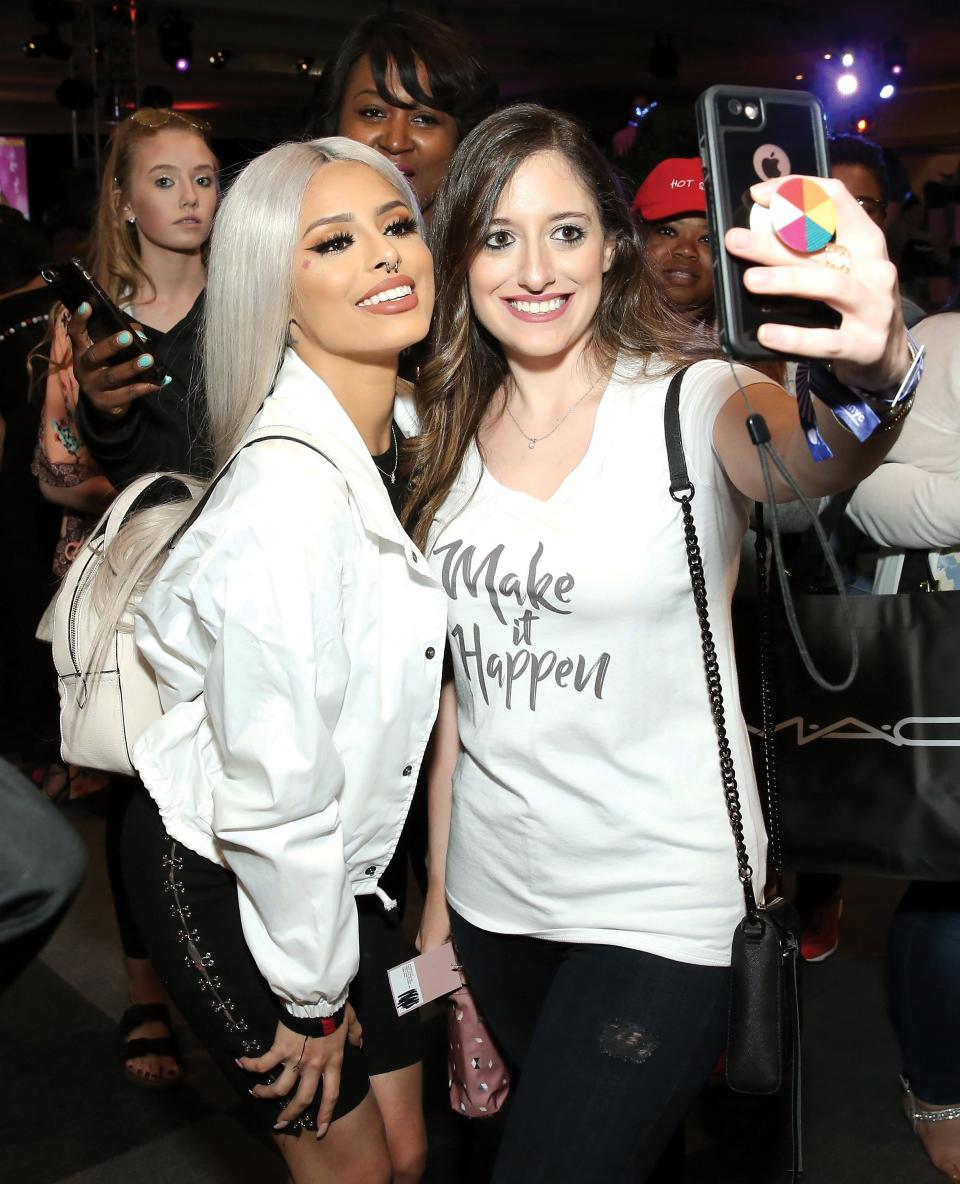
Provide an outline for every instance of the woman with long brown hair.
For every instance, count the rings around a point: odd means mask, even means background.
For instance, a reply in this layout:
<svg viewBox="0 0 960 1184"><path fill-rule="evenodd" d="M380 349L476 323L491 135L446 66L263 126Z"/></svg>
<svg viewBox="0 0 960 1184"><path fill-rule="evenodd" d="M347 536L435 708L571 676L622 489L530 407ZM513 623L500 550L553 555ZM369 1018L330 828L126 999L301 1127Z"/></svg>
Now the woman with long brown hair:
<svg viewBox="0 0 960 1184"><path fill-rule="evenodd" d="M820 181L837 207L838 234L852 261L849 272L826 269L816 257L796 258L769 235L731 231L725 247L756 265L745 273L750 290L822 298L844 315L837 331L763 325L761 343L798 356L831 356L838 379L870 391L887 429L861 445L820 408L833 460L814 464L792 399L764 375L718 358L663 302L610 168L577 122L536 106L516 106L490 117L462 142L437 200L433 226L437 289L434 351L419 388L422 434L414 445L415 489L408 516L449 598L449 632L455 687L445 688L431 789L430 887L419 940L428 949L452 933L481 1010L521 1074L494 1177L497 1184L647 1179L723 1048L731 947L744 905L719 766L679 507L671 498L663 423L666 387L683 365L680 425L697 511L705 578L751 867L762 869L766 844L746 729L737 701L729 607L750 500L765 496L757 455L744 426L747 405L764 416L777 449L807 493L845 489L880 462L904 413L886 405L911 367L911 353L881 235L839 183ZM754 199L766 204L774 185L756 186Z"/></svg>

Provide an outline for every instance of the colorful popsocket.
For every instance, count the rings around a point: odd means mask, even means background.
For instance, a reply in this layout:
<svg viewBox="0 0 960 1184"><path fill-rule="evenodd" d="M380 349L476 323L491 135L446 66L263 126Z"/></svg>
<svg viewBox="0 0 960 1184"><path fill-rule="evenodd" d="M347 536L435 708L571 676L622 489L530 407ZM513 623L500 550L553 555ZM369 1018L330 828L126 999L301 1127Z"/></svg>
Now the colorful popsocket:
<svg viewBox="0 0 960 1184"><path fill-rule="evenodd" d="M822 250L836 233L836 212L834 202L818 184L804 177L794 177L784 182L772 196L769 206L773 231L786 246L800 253L809 254Z"/></svg>

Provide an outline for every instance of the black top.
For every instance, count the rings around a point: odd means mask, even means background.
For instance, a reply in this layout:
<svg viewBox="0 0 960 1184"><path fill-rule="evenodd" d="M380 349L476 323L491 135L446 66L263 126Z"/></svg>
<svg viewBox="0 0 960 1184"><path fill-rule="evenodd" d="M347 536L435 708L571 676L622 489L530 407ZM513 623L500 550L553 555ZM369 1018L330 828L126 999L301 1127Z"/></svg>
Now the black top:
<svg viewBox="0 0 960 1184"><path fill-rule="evenodd" d="M379 886L398 903L398 921L403 915L406 897L407 858L412 814L409 812L392 858L380 879ZM394 436L390 448L385 453L372 456L391 501L395 514L400 517L409 493L409 482L398 474L392 483L389 476L396 471L397 450L404 437L395 422L393 426Z"/></svg>
<svg viewBox="0 0 960 1184"><path fill-rule="evenodd" d="M133 402L125 416L115 416L98 412L84 396L80 398L77 412L77 427L94 460L116 488L120 489L139 476L154 471L182 472L204 477L210 475L211 461L205 422L205 399L199 385L198 342L205 294L201 293L186 316L165 334L144 325L147 340L144 348L158 358L173 379L168 385Z"/></svg>

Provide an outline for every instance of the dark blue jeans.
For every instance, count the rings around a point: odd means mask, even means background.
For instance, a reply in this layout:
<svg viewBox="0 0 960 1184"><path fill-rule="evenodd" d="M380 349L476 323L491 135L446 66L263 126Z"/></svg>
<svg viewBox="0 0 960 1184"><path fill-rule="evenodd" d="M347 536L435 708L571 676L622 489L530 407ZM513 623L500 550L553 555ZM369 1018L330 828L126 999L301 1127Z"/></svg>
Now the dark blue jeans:
<svg viewBox="0 0 960 1184"><path fill-rule="evenodd" d="M727 968L695 966L616 946L573 944L489 933L451 913L452 928L459 955L480 1008L506 1056L520 1072L494 1174L494 1184L636 1184L681 1179L682 1144L666 1157L675 1165L657 1164L714 1067L725 1041L729 975Z"/></svg>
<svg viewBox="0 0 960 1184"><path fill-rule="evenodd" d="M960 914L960 883L912 882L891 922L889 946L890 993L894 1022L900 1037L904 1075L920 1100L939 1105L960 1105Z"/></svg>

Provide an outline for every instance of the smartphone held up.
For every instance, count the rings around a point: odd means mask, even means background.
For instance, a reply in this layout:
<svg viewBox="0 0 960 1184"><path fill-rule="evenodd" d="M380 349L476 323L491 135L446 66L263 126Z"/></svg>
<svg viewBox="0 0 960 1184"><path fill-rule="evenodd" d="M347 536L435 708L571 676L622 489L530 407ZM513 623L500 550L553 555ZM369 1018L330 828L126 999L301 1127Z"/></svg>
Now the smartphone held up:
<svg viewBox="0 0 960 1184"><path fill-rule="evenodd" d="M823 111L818 99L809 92L713 85L699 97L696 110L713 255L714 286L720 342L727 355L748 359L784 359L787 355L766 349L756 338L760 324L775 323L810 328L837 328L840 314L819 300L752 293L743 286L743 274L751 264L728 253L723 247L725 232L735 226L759 231L771 229L771 212L753 202L749 190L757 183L788 176L826 177L830 172ZM796 229L798 250L815 250L827 244L835 228L830 223L832 202L818 203L818 187L796 181L796 194L784 191L780 205L788 212L777 237L794 247L788 235Z"/></svg>
<svg viewBox="0 0 960 1184"><path fill-rule="evenodd" d="M133 320L116 305L79 259L74 258L64 263L49 264L41 268L41 277L58 291L61 301L73 313L85 302L92 307L86 329L94 344L114 335L126 331L131 334L131 343L117 352L111 360L112 366L133 361L143 354L140 336ZM144 381L163 384L167 372L157 360L141 377Z"/></svg>

